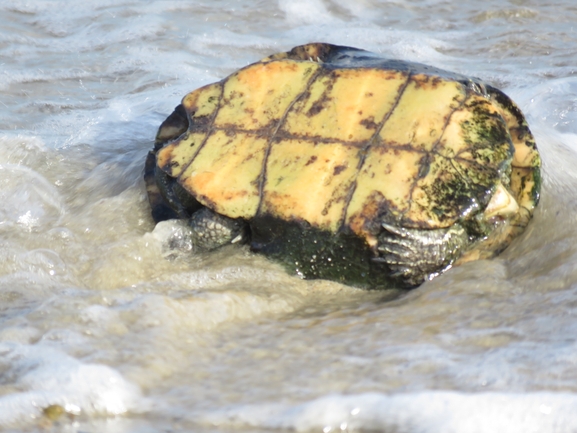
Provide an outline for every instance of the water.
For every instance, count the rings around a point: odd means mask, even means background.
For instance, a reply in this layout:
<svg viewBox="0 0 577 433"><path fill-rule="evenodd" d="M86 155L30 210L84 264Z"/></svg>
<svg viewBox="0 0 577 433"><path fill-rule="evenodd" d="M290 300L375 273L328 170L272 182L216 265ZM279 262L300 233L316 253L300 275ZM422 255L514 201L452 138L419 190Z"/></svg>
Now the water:
<svg viewBox="0 0 577 433"><path fill-rule="evenodd" d="M456 2L449 0L377 1L316 0L284 1L167 1L87 0L82 2L9 0L0 5L0 427L12 431L152 432L188 430L219 433L239 431L532 432L571 432L577 430L577 224L577 96L576 8L571 0L548 4L535 0ZM367 292L323 281L303 281L285 274L279 267L238 247L206 255L168 257L162 241L175 226L153 228L141 178L143 162L158 126L188 91L214 81L263 56L311 41L323 41L363 48L397 58L421 62L481 78L504 89L525 111L545 162L542 201L528 230L498 259L462 265L392 302L384 292ZM54 420L42 413L57 404L67 412Z"/></svg>

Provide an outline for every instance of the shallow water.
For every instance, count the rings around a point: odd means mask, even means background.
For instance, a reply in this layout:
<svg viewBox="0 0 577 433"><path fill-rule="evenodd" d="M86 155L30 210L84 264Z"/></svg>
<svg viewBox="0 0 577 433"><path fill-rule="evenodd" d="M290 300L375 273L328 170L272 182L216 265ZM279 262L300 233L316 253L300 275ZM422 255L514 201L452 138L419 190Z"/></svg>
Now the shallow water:
<svg viewBox="0 0 577 433"><path fill-rule="evenodd" d="M13 0L0 4L0 428L15 431L125 432L190 430L220 433L239 431L534 432L569 432L577 430L577 232L575 221L577 206L577 29L577 8L568 0L544 5L540 0L461 2L438 0L348 2L344 0L166 2ZM153 229L142 179L143 162L159 124L188 91L216 80L261 57L314 40L354 46L479 77L505 90L526 113L544 160L542 201L528 230L499 258L458 267L393 301L388 293L363 291L323 281L302 281L242 248L230 248L209 255L171 254L162 247L168 233L178 228L169 224ZM52 422L42 411L53 404L63 406L67 412Z"/></svg>

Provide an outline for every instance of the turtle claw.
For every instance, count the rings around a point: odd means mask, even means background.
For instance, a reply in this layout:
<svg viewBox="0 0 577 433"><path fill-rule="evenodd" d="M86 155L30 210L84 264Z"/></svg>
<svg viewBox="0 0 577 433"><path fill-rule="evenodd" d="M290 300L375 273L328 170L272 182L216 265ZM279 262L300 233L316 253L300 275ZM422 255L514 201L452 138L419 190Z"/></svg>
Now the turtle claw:
<svg viewBox="0 0 577 433"><path fill-rule="evenodd" d="M393 234L395 234L404 238L408 236L408 232L405 228L398 226L393 226L383 222L381 225L384 229Z"/></svg>
<svg viewBox="0 0 577 433"><path fill-rule="evenodd" d="M235 238L230 241L231 244L234 244L239 242L243 242L245 239L244 233L239 233Z"/></svg>
<svg viewBox="0 0 577 433"><path fill-rule="evenodd" d="M390 239L391 243L386 243L379 245L378 250L383 253L401 257L410 258L415 253L410 247L410 245L406 245L402 243L395 239Z"/></svg>
<svg viewBox="0 0 577 433"><path fill-rule="evenodd" d="M406 246L409 242L406 240L407 238L400 235L393 234L394 236L389 237L391 245L392 244Z"/></svg>
<svg viewBox="0 0 577 433"><path fill-rule="evenodd" d="M406 277L408 270L408 268L403 269L405 270L400 270L396 271L391 274L391 277L396 278L401 278Z"/></svg>
<svg viewBox="0 0 577 433"><path fill-rule="evenodd" d="M392 254L387 254L381 257L375 257L371 259L373 262L388 265L389 269L391 269L390 277L396 279L402 279L411 284L413 284L410 279L411 275L411 264L410 259L405 260L401 260L396 256ZM421 283L415 283L416 285Z"/></svg>

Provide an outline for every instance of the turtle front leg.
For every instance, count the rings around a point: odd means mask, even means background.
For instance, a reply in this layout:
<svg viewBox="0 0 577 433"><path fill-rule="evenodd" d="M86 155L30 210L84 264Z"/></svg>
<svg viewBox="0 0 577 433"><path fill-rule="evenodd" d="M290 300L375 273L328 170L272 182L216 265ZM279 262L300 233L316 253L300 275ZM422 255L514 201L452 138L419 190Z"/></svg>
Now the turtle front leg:
<svg viewBox="0 0 577 433"><path fill-rule="evenodd" d="M246 222L241 219L233 219L219 214L205 207L195 212L189 219L189 226L191 229L191 238L194 245L202 250L208 251L228 244L241 243L245 243L248 235L248 226Z"/></svg>
<svg viewBox="0 0 577 433"><path fill-rule="evenodd" d="M378 236L378 251L382 254L375 261L386 263L393 273L393 277L400 278L408 284L416 286L446 270L461 254L469 243L469 238L465 230L458 224L446 229L411 229L398 227L383 223L382 226L385 230Z"/></svg>

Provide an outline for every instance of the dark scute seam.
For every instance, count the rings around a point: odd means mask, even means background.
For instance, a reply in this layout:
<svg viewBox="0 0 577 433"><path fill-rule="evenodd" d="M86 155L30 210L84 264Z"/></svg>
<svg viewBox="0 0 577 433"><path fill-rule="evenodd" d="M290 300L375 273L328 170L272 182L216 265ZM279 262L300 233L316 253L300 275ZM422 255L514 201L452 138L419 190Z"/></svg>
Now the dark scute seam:
<svg viewBox="0 0 577 433"><path fill-rule="evenodd" d="M346 197L342 215L339 222L337 232L341 232L344 228L345 223L347 218L348 210L351 201L357 186L357 181L366 159L369 150L376 140L385 124L391 116L401 99L412 77L411 73L409 73L405 82L399 89L398 94L393 105L383 118L373 134L361 151L361 155L354 178L353 182L352 182Z"/></svg>
<svg viewBox="0 0 577 433"><path fill-rule="evenodd" d="M273 142L275 139L279 130L283 126L290 111L296 102L309 92L310 87L316 79L324 70L321 64L321 66L310 78L302 92L295 97L293 101L289 104L285 111L279 120L267 143L264 156L258 185L259 201L255 215L260 214L262 208L264 192L264 187L266 183L267 175L267 165Z"/></svg>
<svg viewBox="0 0 577 433"><path fill-rule="evenodd" d="M462 109L466 102L470 99L470 94L468 90L463 86L465 93L465 97L458 106L454 108L448 116L441 132L437 140L432 147L431 151L426 154L429 156L433 154L441 156L437 150L443 137L446 130L454 113ZM412 205L412 197L415 189L420 178L418 177L413 180L409 193L409 205L406 211L401 213L400 218L403 219L405 218L405 214L411 209ZM430 157L426 159L430 162ZM451 161L452 165L454 166L452 159ZM459 175L462 176L461 172ZM422 160L424 164L425 161Z"/></svg>
<svg viewBox="0 0 577 433"><path fill-rule="evenodd" d="M216 118L221 107L221 102L223 97L224 89L224 82L222 81L219 83L221 91L219 97L217 106L214 111L213 115L211 119L208 127L206 131L206 135L196 151L186 166L184 166L181 172L177 179L180 184L183 185L184 181L182 178L182 174L184 174L188 168L193 162L205 145L208 139L214 131L213 125ZM189 118L189 125L192 125L192 114Z"/></svg>
<svg viewBox="0 0 577 433"><path fill-rule="evenodd" d="M302 135L290 133L285 131L281 131L276 126L273 128L274 138L282 140L296 140L309 142L330 144L337 143L347 146L351 146L361 148L366 144L366 141L358 140L347 140L336 138L328 138L320 136L308 135ZM267 133L268 125L259 129L249 129L232 126L220 127L214 127L212 131L222 131L230 133L264 137L265 136L271 136Z"/></svg>

